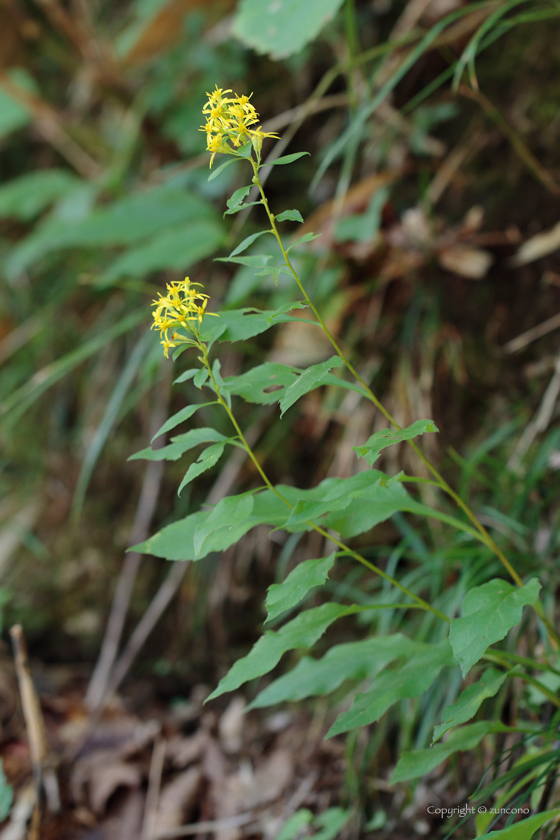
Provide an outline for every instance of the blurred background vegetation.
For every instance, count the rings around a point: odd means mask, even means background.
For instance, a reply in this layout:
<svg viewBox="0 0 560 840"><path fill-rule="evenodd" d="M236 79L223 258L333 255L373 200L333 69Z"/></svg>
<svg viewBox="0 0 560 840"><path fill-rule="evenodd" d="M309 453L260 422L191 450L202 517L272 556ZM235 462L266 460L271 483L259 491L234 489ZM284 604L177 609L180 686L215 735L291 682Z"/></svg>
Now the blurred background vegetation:
<svg viewBox="0 0 560 840"><path fill-rule="evenodd" d="M560 64L558 3L443 0L241 0L69 0L0 0L0 584L4 626L22 622L34 656L47 663L71 663L86 678L97 659L125 549L162 525L253 479L250 465L235 460L202 478L178 499L175 491L187 464L160 467L126 459L144 446L164 418L197 394L187 384L171 389L173 373L149 327L151 301L166 282L188 276L207 285L213 309L244 306L276 307L295 296L289 277L274 279L212 260L264 222L259 213L221 218L226 197L244 181L236 164L209 183L201 107L215 85L250 94L266 128L282 136L265 153L311 152L293 166L270 169L267 190L276 212L296 205L320 238L299 251L298 264L317 304L401 424L432 417L441 431L430 453L504 544L521 575L538 568L549 599L558 583L559 522L557 473L560 463L558 322L546 323L560 307ZM135 699L184 695L201 682L211 684L254 638L266 587L303 555L298 536L269 540L266 529L249 534L235 550L182 570L170 589L170 603L134 668L145 689ZM274 479L309 487L330 474L347 475L357 468L351 447L382 425L371 406L315 391L285 418L245 406L243 422ZM364 547L391 569L406 569L405 585L457 604L467 588L497 573L484 553L401 518L377 529ZM288 323L264 340L237 345L222 357L222 374L233 375L250 359L268 358L302 367L331 355L315 332ZM171 571L164 561L146 558L141 562L124 630L128 636ZM331 586L358 599L380 586L349 567ZM409 453L387 451L385 469L407 467ZM388 760L381 748L360 751L360 761ZM378 629L394 629L401 619L385 612ZM349 774L348 789L360 797L360 773ZM424 716L424 741L436 713ZM400 733L400 748L410 742L411 730ZM376 731L379 745L390 720ZM516 344L511 340L545 323Z"/></svg>

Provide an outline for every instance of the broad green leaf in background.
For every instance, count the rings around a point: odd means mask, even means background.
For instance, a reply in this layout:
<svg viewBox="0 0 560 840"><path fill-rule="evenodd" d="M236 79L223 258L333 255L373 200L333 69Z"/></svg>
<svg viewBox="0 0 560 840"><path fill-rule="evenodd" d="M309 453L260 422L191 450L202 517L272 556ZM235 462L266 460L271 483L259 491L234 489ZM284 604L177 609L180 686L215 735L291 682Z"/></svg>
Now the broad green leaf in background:
<svg viewBox="0 0 560 840"><path fill-rule="evenodd" d="M175 414L171 416L153 436L151 441L152 443L161 435L171 430L181 423L189 419L200 409L212 405L218 404L216 400L210 402L191 405L185 407Z"/></svg>
<svg viewBox="0 0 560 840"><path fill-rule="evenodd" d="M164 269L181 271L185 275L194 264L210 256L219 249L225 238L225 229L219 221L214 219L200 219L160 232L143 245L127 250L111 264L99 279L98 285L105 286L124 276L133 277L143 276L151 272Z"/></svg>
<svg viewBox="0 0 560 840"><path fill-rule="evenodd" d="M324 584L337 556L333 553L326 558L312 559L299 563L281 584L274 584L269 587L266 602L266 606L268 614L267 621L271 620L285 611L298 604L311 588Z"/></svg>
<svg viewBox="0 0 560 840"><path fill-rule="evenodd" d="M358 453L358 457L364 457L368 464L372 466L378 458L381 451L391 445L400 443L406 440L410 440L421 434L438 432L439 430L431 420L418 420L407 428L397 431L398 430L385 429L375 433L371 436L365 444L353 447L351 448Z"/></svg>
<svg viewBox="0 0 560 840"><path fill-rule="evenodd" d="M454 655L461 667L464 677L471 667L479 661L488 647L495 642L503 639L511 628L519 623L521 619L523 606L533 604L537 599L541 585L537 579L533 578L522 589L515 587L502 579L495 579L469 591L462 602L462 617L451 622L450 639Z"/></svg>
<svg viewBox="0 0 560 840"><path fill-rule="evenodd" d="M269 672L277 665L284 653L291 649L310 648L324 633L330 625L340 617L351 614L359 609L335 603L328 603L319 607L308 610L300 614L277 631L266 631L247 655L236 662L207 700L213 699L224 693L235 690L245 683Z"/></svg>
<svg viewBox="0 0 560 840"><path fill-rule="evenodd" d="M334 840L334 838L339 837L342 830L350 818L351 812L338 807L328 809L318 816L314 822L313 827L318 827L321 829L313 834L313 840Z"/></svg>
<svg viewBox="0 0 560 840"><path fill-rule="evenodd" d="M226 444L234 440L233 438L212 445L203 451L199 456L196 462L190 465L178 489L178 496L185 487L199 475L211 468L216 464L223 455Z"/></svg>
<svg viewBox="0 0 560 840"><path fill-rule="evenodd" d="M241 0L234 19L233 33L247 45L262 53L266 53L276 59L285 58L299 51L308 43L315 38L328 21L332 19L341 6L344 0L307 0L303 3L299 0L275 0L269 3L262 0Z"/></svg>
<svg viewBox="0 0 560 840"><path fill-rule="evenodd" d="M282 222L283 221L293 221L303 223L304 220L300 212L296 209L290 209L282 212L276 216L276 221Z"/></svg>
<svg viewBox="0 0 560 840"><path fill-rule="evenodd" d="M507 676L506 672L501 672L493 668L487 668L477 682L467 687L461 694L456 703L445 707L442 714L442 723L434 728L433 742L437 741L443 734L453 727L466 722L474 717L484 699L495 696Z"/></svg>
<svg viewBox="0 0 560 840"><path fill-rule="evenodd" d="M314 818L313 813L308 809L300 809L289 818L284 824L275 840L293 840L301 834L301 830L312 822Z"/></svg>
<svg viewBox="0 0 560 840"><path fill-rule="evenodd" d="M504 829L483 834L476 840L531 840L537 830L550 820L560 815L560 808L543 812L516 823Z"/></svg>
<svg viewBox="0 0 560 840"><path fill-rule="evenodd" d="M443 667L453 665L454 661L448 639L445 639L436 644L423 644L411 659L395 669L384 671L374 679L372 688L366 692L357 694L350 710L341 714L328 732L327 737L331 737L361 726L367 725L376 721L393 705L401 699L417 697L429 688L437 677Z"/></svg>
<svg viewBox="0 0 560 840"><path fill-rule="evenodd" d="M163 460L176 461L186 452L202 443L211 442L218 442L226 440L225 436L213 429L208 427L204 427L191 430L181 435L173 437L171 443L158 449L147 448L130 456L128 460L132 460L143 459L153 461L159 461Z"/></svg>
<svg viewBox="0 0 560 840"><path fill-rule="evenodd" d="M402 753L391 779L390 783L393 784L426 775L445 760L449 756L456 752L474 749L491 729L493 725L492 721L484 721L466 726L453 731L445 742L426 749L420 749Z"/></svg>
<svg viewBox="0 0 560 840"><path fill-rule="evenodd" d="M74 188L80 184L80 180L70 172L63 169L51 168L28 173L18 178L9 181L0 187L0 217L10 217L25 221L29 221L40 213L55 201L69 194Z"/></svg>
<svg viewBox="0 0 560 840"><path fill-rule="evenodd" d="M315 388L323 384L324 377L335 367L341 367L343 363L342 359L338 356L333 356L329 360L309 367L301 374L293 384L288 387L285 393L280 400L281 416L298 400L304 395Z"/></svg>
<svg viewBox="0 0 560 840"><path fill-rule="evenodd" d="M23 105L10 96L4 89L0 88L0 137L4 137L13 132L29 124L32 120L32 113ZM38 93L38 89L31 75L24 68L16 68L8 71L9 76L14 83L29 93Z"/></svg>
<svg viewBox="0 0 560 840"><path fill-rule="evenodd" d="M2 760L0 758L0 822L6 819L9 814L13 800L13 788L7 781L3 768Z"/></svg>
<svg viewBox="0 0 560 840"><path fill-rule="evenodd" d="M304 656L292 670L275 680L256 696L249 708L267 707L285 701L298 701L311 696L325 695L334 691L346 680L362 680L372 677L393 661L404 657L409 659L418 651L422 651L422 646L399 633L388 636L377 636L359 641L334 646L319 660Z"/></svg>

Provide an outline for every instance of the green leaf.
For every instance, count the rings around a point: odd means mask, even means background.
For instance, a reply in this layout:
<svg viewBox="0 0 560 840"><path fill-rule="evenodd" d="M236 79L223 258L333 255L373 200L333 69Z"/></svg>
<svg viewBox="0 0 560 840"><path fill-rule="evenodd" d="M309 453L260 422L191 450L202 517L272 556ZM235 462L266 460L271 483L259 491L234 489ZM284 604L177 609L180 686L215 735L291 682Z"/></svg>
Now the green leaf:
<svg viewBox="0 0 560 840"><path fill-rule="evenodd" d="M0 822L4 821L9 815L13 800L13 788L7 781L3 768L3 763L0 758Z"/></svg>
<svg viewBox="0 0 560 840"><path fill-rule="evenodd" d="M560 808L558 808L537 814L525 820L516 823L504 829L483 834L476 840L531 840L537 830L550 820L560 815Z"/></svg>
<svg viewBox="0 0 560 840"><path fill-rule="evenodd" d="M243 240L231 253L227 259L231 259L244 251L257 239L264 234L273 233L269 230L264 230L250 235Z"/></svg>
<svg viewBox="0 0 560 840"><path fill-rule="evenodd" d="M357 694L349 711L342 713L328 732L327 738L376 721L393 705L401 699L418 697L432 685L443 667L454 664L452 653L448 640L444 639L438 644L419 644L419 649L411 660L390 671L384 671L374 679L372 688L366 692Z"/></svg>
<svg viewBox="0 0 560 840"><path fill-rule="evenodd" d="M248 402L262 404L274 404L285 390L297 380L298 374L294 368L278 363L268 362L251 369L245 373L238 376L225 378L226 386L229 393L233 395L238 395Z"/></svg>
<svg viewBox="0 0 560 840"><path fill-rule="evenodd" d="M252 185L248 185L237 189L227 201L227 205L230 210L232 210L238 207L243 204L245 198L250 192L252 188Z"/></svg>
<svg viewBox="0 0 560 840"><path fill-rule="evenodd" d="M10 217L28 221L36 216L49 206L53 202L67 195L82 182L67 170L52 168L32 172L12 180L0 187L0 217Z"/></svg>
<svg viewBox="0 0 560 840"><path fill-rule="evenodd" d="M426 775L451 755L457 752L471 750L475 748L486 734L491 730L493 725L492 721L484 721L463 727L452 732L446 742L426 749L420 749L402 753L391 779L390 784L394 784Z"/></svg>
<svg viewBox="0 0 560 840"><path fill-rule="evenodd" d="M200 409L212 405L218 404L217 401L206 402L206 403L187 406L169 418L154 435L151 440L151 444L159 436L171 430L181 423L189 419Z"/></svg>
<svg viewBox="0 0 560 840"><path fill-rule="evenodd" d="M158 270L175 270L185 272L187 268L215 253L223 243L225 236L225 229L219 221L214 219L202 219L191 221L161 232L141 246L127 250L110 265L100 278L96 285L103 288L123 276L139 277Z"/></svg>
<svg viewBox="0 0 560 840"><path fill-rule="evenodd" d="M304 46L315 38L328 21L332 19L342 4L343 0L306 0L305 4L296 0L278 0L273 4L267 4L259 0L241 0L234 19L233 33L242 41L259 52L268 54L275 59L285 58L300 51Z"/></svg>
<svg viewBox="0 0 560 840"><path fill-rule="evenodd" d="M217 442L226 440L225 436L211 428L205 427L191 430L181 435L172 438L172 443L158 449L147 448L131 456L128 460L132 460L143 459L153 461L159 461L163 460L174 461L178 460L184 453L202 443L209 442Z"/></svg>
<svg viewBox="0 0 560 840"><path fill-rule="evenodd" d="M342 616L351 614L359 608L333 603L328 603L321 606L301 613L277 631L266 631L247 655L236 662L207 700L213 699L224 693L235 690L248 681L264 675L273 669L288 650L311 647L324 633L333 622Z"/></svg>
<svg viewBox="0 0 560 840"><path fill-rule="evenodd" d="M0 137L4 137L13 132L28 125L33 120L33 115L30 110L10 96L11 95L1 87L0 92ZM7 74L11 79L15 83L26 91L37 95L38 90L34 80L28 72L22 68L8 70Z"/></svg>
<svg viewBox="0 0 560 840"><path fill-rule="evenodd" d="M372 466L378 458L381 451L391 445L400 443L406 440L410 440L419 435L427 432L431 433L440 431L431 420L419 420L406 428L398 431L389 429L382 430L373 434L364 445L352 447L353 451L357 451L359 457L364 457L368 464Z"/></svg>
<svg viewBox="0 0 560 840"><path fill-rule="evenodd" d="M263 204L262 199L257 201L250 202L248 203L244 203L232 209L225 210L224 217L227 215L235 214L251 207Z"/></svg>
<svg viewBox="0 0 560 840"><path fill-rule="evenodd" d="M199 372L200 368L195 368L193 369L189 369L181 374L181 375L174 380L174 384L178 384L193 379L196 375Z"/></svg>
<svg viewBox="0 0 560 840"><path fill-rule="evenodd" d="M456 703L445 707L442 714L442 723L434 728L433 744L446 732L453 727L464 723L472 719L485 699L495 696L501 686L507 677L506 672L501 672L493 668L487 668L478 681L464 690L459 697Z"/></svg>
<svg viewBox="0 0 560 840"><path fill-rule="evenodd" d="M238 257L216 258L216 261L230 262L251 267L264 267L272 257L272 255L260 255ZM269 231L263 231L264 233Z"/></svg>
<svg viewBox="0 0 560 840"><path fill-rule="evenodd" d="M252 155L252 142L248 142L237 149L237 152L239 156L246 159L250 159Z"/></svg>
<svg viewBox="0 0 560 840"><path fill-rule="evenodd" d="M478 662L490 645L504 638L510 629L521 621L523 606L533 604L537 599L542 584L534 577L522 589L515 587L502 579L494 579L468 592L462 603L462 617L451 622L450 639L454 655L461 667L464 677L471 667Z"/></svg>
<svg viewBox="0 0 560 840"><path fill-rule="evenodd" d="M191 464L180 485L178 491L179 496L183 488L199 475L211 468L217 463L223 454L226 444L238 438L233 438L215 444L205 449L201 454L195 463Z"/></svg>
<svg viewBox="0 0 560 840"><path fill-rule="evenodd" d="M295 813L285 822L275 840L294 840L300 833L302 829L313 821L314 816L309 809L300 809Z"/></svg>
<svg viewBox="0 0 560 840"><path fill-rule="evenodd" d="M215 179L222 171L233 163L235 163L237 159L236 157L232 157L223 163L215 170L210 174L207 180L209 182Z"/></svg>
<svg viewBox="0 0 560 840"><path fill-rule="evenodd" d="M300 213L297 209L293 209L284 211L276 216L276 221L282 222L287 220L297 222L303 223L304 220Z"/></svg>
<svg viewBox="0 0 560 840"><path fill-rule="evenodd" d="M333 553L326 558L312 559L302 562L289 574L282 584L274 584L269 587L266 603L268 613L267 622L299 603L311 588L324 584L337 556Z"/></svg>
<svg viewBox="0 0 560 840"><path fill-rule="evenodd" d="M308 367L286 391L280 401L281 416L298 400L304 395L315 388L321 386L324 378L333 368L342 366L344 361L338 356L333 356L328 360L319 364Z"/></svg>
<svg viewBox="0 0 560 840"><path fill-rule="evenodd" d="M302 157L311 154L308 152L302 152L298 153L294 153L280 157L270 162L266 162L263 166L284 165L289 164L297 160Z"/></svg>
<svg viewBox="0 0 560 840"><path fill-rule="evenodd" d="M298 246L314 240L321 237L323 234L317 234L310 232L300 237L297 241L293 242L289 247L286 252L287 253L294 248Z"/></svg>
<svg viewBox="0 0 560 840"><path fill-rule="evenodd" d="M222 530L231 531L244 522L248 521L254 507L254 497L252 493L246 493L239 496L231 496L224 499L213 509L205 520L198 525L194 534L194 546L195 556L200 555L205 541L215 532Z"/></svg>
<svg viewBox="0 0 560 840"><path fill-rule="evenodd" d="M314 827L320 826L321 830L313 834L312 840L334 840L334 838L339 837L342 829L350 819L351 813L338 807L328 809L318 816L315 821Z"/></svg>
<svg viewBox="0 0 560 840"><path fill-rule="evenodd" d="M405 657L409 660L419 649L418 644L399 633L388 636L377 636L359 641L334 646L320 659L316 660L309 657L303 657L294 669L274 681L256 696L249 708L267 707L284 701L297 701L313 696L329 694L334 691L346 680L364 680L374 676L385 667L397 659Z"/></svg>
<svg viewBox="0 0 560 840"><path fill-rule="evenodd" d="M252 528L264 524L278 528L285 520L289 508L269 489L254 494L254 506L250 516L243 521L233 523L234 527L212 532L205 542L201 553L195 552L194 535L198 528L205 523L212 512L223 516L227 511L226 504L230 503L225 499L219 502L212 511L204 511L192 514L167 526L134 549L140 552L175 561L199 560L213 551L223 551L234 544Z"/></svg>
<svg viewBox="0 0 560 840"><path fill-rule="evenodd" d="M193 378L193 384L199 389L203 388L202 387L209 378L209 371L205 368L201 368L195 375Z"/></svg>

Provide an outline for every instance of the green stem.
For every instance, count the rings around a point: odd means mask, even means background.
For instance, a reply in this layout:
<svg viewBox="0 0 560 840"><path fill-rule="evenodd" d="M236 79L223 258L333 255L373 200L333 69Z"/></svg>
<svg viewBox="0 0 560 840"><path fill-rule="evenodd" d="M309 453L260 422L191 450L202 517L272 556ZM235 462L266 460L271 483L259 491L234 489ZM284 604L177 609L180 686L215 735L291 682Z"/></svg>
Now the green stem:
<svg viewBox="0 0 560 840"><path fill-rule="evenodd" d="M505 668L508 672L507 676L513 678L518 677L534 687L553 704L560 709L560 699L554 693L535 678L523 672L516 671L514 666L510 665L509 662L505 661L500 652L486 653L483 657L484 660L498 664Z"/></svg>
<svg viewBox="0 0 560 840"><path fill-rule="evenodd" d="M263 186L258 176L259 166L258 162L252 160L254 175L253 181L258 186L264 207L270 222L272 231L277 240L286 264L295 280L298 287L321 327L337 354L365 391L369 399L391 424L398 430L403 429L385 408L348 359L325 323L320 313L308 295L292 263L284 246L266 197ZM454 491L413 440L407 441L414 451L434 477L439 487L450 496L471 522L481 535L485 544L498 558L519 588L523 587L523 581L517 572L495 542L488 531L460 496ZM560 637L546 617L541 602L537 601L533 606L536 613L543 622L555 643L560 647Z"/></svg>
<svg viewBox="0 0 560 840"><path fill-rule="evenodd" d="M392 584L406 595L415 601L417 605L423 609L431 612L449 624L449 617L409 590L398 581L370 562L332 535L308 519L305 523L318 533L335 544L346 554L354 558L364 566ZM207 369L219 403L224 408L242 443L247 453L267 487L285 504L293 511L294 507L274 486L266 474L249 444L245 438L241 429L231 409L220 393L219 387L214 377L209 360L206 346L200 343L199 347L202 353L202 359Z"/></svg>

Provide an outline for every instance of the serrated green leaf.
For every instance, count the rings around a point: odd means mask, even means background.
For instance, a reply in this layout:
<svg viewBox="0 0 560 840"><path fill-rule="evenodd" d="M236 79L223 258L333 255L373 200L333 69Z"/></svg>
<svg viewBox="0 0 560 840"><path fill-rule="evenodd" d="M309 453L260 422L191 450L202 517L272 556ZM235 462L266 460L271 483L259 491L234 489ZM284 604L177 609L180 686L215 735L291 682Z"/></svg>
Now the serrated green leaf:
<svg viewBox="0 0 560 840"><path fill-rule="evenodd" d="M516 823L504 829L480 835L476 840L531 840L537 830L542 827L545 823L560 815L560 808L555 809L543 812Z"/></svg>
<svg viewBox="0 0 560 840"><path fill-rule="evenodd" d="M264 675L273 669L288 650L310 648L324 633L333 622L344 615L350 615L359 608L333 603L328 603L321 606L301 613L277 631L266 631L246 656L236 662L207 700L213 699L224 693L235 690L248 681Z"/></svg>
<svg viewBox="0 0 560 840"><path fill-rule="evenodd" d="M277 528L285 521L289 508L270 490L254 493L254 505L251 515L243 521L233 523L233 528L213 531L205 541L200 553L195 553L194 536L198 528L203 525L211 514L223 518L227 514L229 502L225 499L219 502L213 510L197 512L167 526L141 544L130 549L175 561L198 561L212 552L225 550L234 544L252 528L264 524Z"/></svg>
<svg viewBox="0 0 560 840"><path fill-rule="evenodd" d="M451 755L457 752L471 750L475 748L486 734L491 730L493 725L492 721L484 721L466 726L453 731L445 743L435 745L427 749L421 749L404 752L401 756L389 784L394 784L426 775L434 769Z"/></svg>
<svg viewBox="0 0 560 840"><path fill-rule="evenodd" d="M392 662L403 657L410 659L419 649L417 643L398 633L388 636L377 636L359 641L334 646L320 659L316 660L309 657L303 657L294 669L274 681L256 696L249 708L267 707L284 701L297 701L313 696L329 694L334 691L346 680L364 680L372 677Z"/></svg>
<svg viewBox="0 0 560 840"><path fill-rule="evenodd" d="M248 185L238 188L227 201L227 206L230 210L238 207L243 204L244 200L251 190L253 185Z"/></svg>
<svg viewBox="0 0 560 840"><path fill-rule="evenodd" d="M337 719L326 736L328 738L377 721L389 708L401 699L417 697L429 688L435 680L443 667L454 664L451 648L448 640L444 639L439 644L422 644L412 659L399 667L389 671L384 671L374 679L372 688L366 692L357 694L350 710L341 714Z"/></svg>
<svg viewBox="0 0 560 840"><path fill-rule="evenodd" d="M200 555L205 541L215 532L224 530L233 532L243 523L249 520L254 507L254 496L250 492L239 496L226 497L213 509L205 520L199 524L194 534L194 546L195 556Z"/></svg>
<svg viewBox="0 0 560 840"><path fill-rule="evenodd" d="M327 361L308 367L287 390L280 400L281 417L294 403L307 393L323 384L322 380L333 368L342 366L344 361L338 356L333 356Z"/></svg>
<svg viewBox="0 0 560 840"><path fill-rule="evenodd" d="M300 212L296 209L284 211L276 216L276 221L282 222L287 220L297 222L303 223L304 220Z"/></svg>
<svg viewBox="0 0 560 840"><path fill-rule="evenodd" d="M478 662L490 645L504 638L511 628L521 621L523 606L533 604L537 599L542 584L534 577L522 589L515 587L502 579L495 579L469 591L462 602L462 617L451 622L450 639L454 654L461 667L464 677L471 667Z"/></svg>
<svg viewBox="0 0 560 840"><path fill-rule="evenodd" d="M365 444L351 448L358 453L358 457L364 457L368 464L372 466L378 458L381 451L391 445L400 443L406 440L410 440L424 433L429 433L438 432L439 430L431 420L419 420L404 429L400 430L385 429L375 433L371 436Z"/></svg>
<svg viewBox="0 0 560 840"><path fill-rule="evenodd" d="M233 438L214 444L203 451L195 463L191 464L180 485L178 491L179 496L182 490L193 480L201 474L214 466L219 460L223 454L226 444L234 439Z"/></svg>
<svg viewBox="0 0 560 840"><path fill-rule="evenodd" d="M324 584L337 556L333 553L325 558L307 560L299 563L281 584L274 584L269 587L266 602L268 615L266 620L269 621L299 603L311 588Z"/></svg>
<svg viewBox="0 0 560 840"><path fill-rule="evenodd" d="M443 734L453 727L463 724L472 719L485 699L495 696L501 686L507 677L506 672L501 672L493 668L487 668L477 682L467 687L461 694L455 703L444 708L442 715L442 723L434 727L433 744L441 738Z"/></svg>
<svg viewBox="0 0 560 840"><path fill-rule="evenodd" d="M187 406L169 418L154 435L151 440L151 443L161 435L171 430L181 423L189 419L200 409L212 405L218 404L217 401L206 402L206 403Z"/></svg>
<svg viewBox="0 0 560 840"><path fill-rule="evenodd" d="M172 443L158 449L147 448L131 456L128 460L132 460L143 459L153 461L159 461L163 460L176 461L186 452L202 443L211 442L218 442L226 439L224 435L211 428L205 427L191 430L181 435L172 438Z"/></svg>
<svg viewBox="0 0 560 840"><path fill-rule="evenodd" d="M233 163L235 163L237 159L236 157L233 157L223 163L215 170L210 174L207 180L209 182L215 179L222 171Z"/></svg>
<svg viewBox="0 0 560 840"><path fill-rule="evenodd" d="M302 152L298 153L294 153L280 157L270 162L266 162L263 166L284 165L289 164L297 160L302 157L311 154L308 152Z"/></svg>
<svg viewBox="0 0 560 840"><path fill-rule="evenodd" d="M268 362L251 369L245 373L238 376L226 378L226 386L230 394L238 395L248 402L262 404L273 404L298 377L296 370L283 364Z"/></svg>

